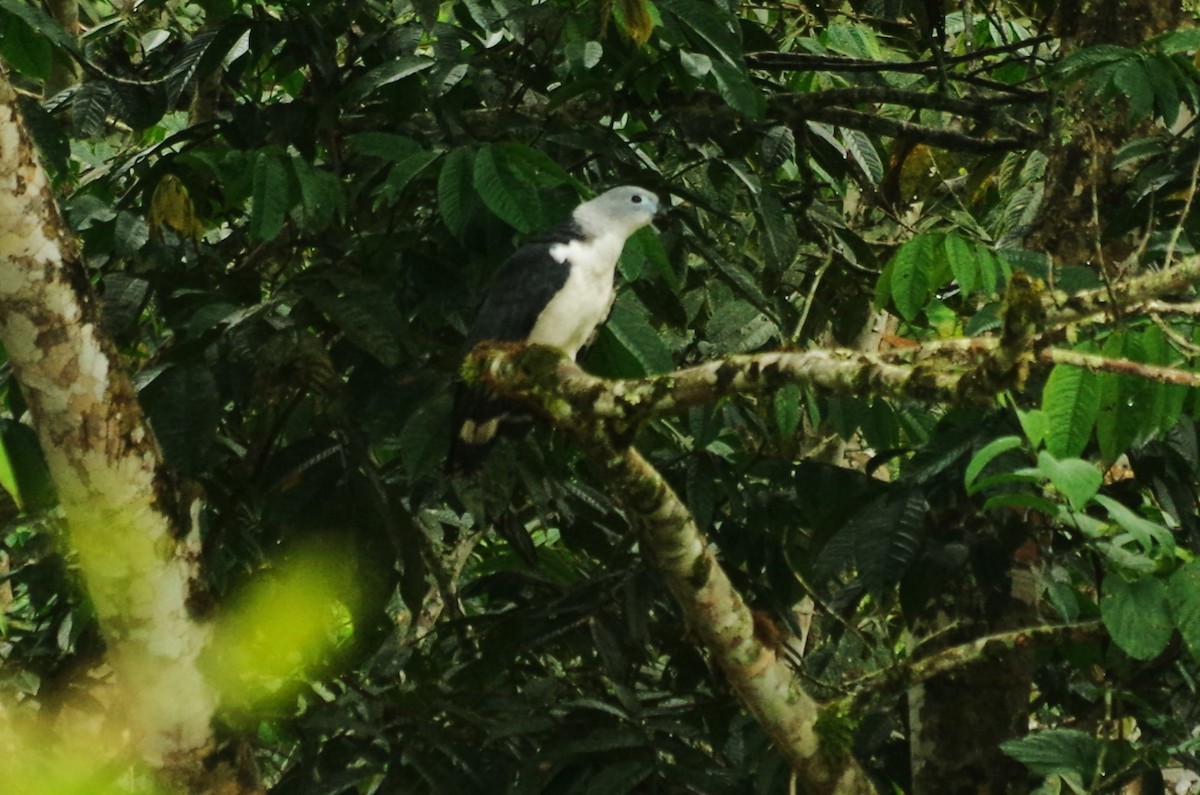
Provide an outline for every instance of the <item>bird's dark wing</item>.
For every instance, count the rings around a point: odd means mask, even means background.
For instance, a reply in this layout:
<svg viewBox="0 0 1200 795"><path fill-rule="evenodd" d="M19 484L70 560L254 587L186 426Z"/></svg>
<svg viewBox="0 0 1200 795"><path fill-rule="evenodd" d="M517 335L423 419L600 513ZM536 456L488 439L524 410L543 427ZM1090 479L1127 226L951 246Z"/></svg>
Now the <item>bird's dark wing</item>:
<svg viewBox="0 0 1200 795"><path fill-rule="evenodd" d="M550 254L550 245L543 243L530 243L516 251L497 272L467 338L468 350L483 340L519 341L527 338L541 312L565 283L569 272L569 264L557 262Z"/></svg>
<svg viewBox="0 0 1200 795"><path fill-rule="evenodd" d="M550 249L555 243L568 241L577 228L567 224L517 250L496 273L466 341L467 352L484 340L519 342L527 338L542 311L567 280L570 263L560 263L551 256ZM451 426L453 437L446 467L450 472L470 472L480 465L488 449L500 433L513 431L526 425L510 403L499 399L484 390L460 384L456 390Z"/></svg>

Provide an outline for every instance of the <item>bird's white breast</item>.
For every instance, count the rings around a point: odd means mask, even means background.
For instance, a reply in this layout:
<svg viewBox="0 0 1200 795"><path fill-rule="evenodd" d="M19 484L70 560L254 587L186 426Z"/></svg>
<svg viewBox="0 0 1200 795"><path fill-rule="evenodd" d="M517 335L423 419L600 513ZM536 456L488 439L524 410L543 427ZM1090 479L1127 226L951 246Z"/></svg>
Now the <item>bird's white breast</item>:
<svg viewBox="0 0 1200 795"><path fill-rule="evenodd" d="M557 244L551 247L550 256L570 269L566 283L540 314L529 337L529 342L549 345L560 348L573 358L588 341L597 327L608 316L614 297L614 270L624 244L624 239L616 236L602 237Z"/></svg>

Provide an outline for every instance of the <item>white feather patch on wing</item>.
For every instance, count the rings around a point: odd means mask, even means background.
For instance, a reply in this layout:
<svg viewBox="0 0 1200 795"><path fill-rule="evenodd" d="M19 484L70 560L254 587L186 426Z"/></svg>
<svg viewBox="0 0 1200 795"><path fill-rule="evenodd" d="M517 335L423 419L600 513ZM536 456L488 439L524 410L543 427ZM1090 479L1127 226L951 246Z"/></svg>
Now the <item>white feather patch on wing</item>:
<svg viewBox="0 0 1200 795"><path fill-rule="evenodd" d="M478 445L488 444L496 435L502 417L496 417L481 423L477 423L473 420L464 421L459 432L459 439L467 444Z"/></svg>
<svg viewBox="0 0 1200 795"><path fill-rule="evenodd" d="M550 248L550 256L571 269L562 288L550 301L540 314L529 336L529 342L554 346L563 350L574 359L578 352L608 315L614 298L614 278L615 268L624 244L624 238L618 235L605 235L600 237L557 244Z"/></svg>

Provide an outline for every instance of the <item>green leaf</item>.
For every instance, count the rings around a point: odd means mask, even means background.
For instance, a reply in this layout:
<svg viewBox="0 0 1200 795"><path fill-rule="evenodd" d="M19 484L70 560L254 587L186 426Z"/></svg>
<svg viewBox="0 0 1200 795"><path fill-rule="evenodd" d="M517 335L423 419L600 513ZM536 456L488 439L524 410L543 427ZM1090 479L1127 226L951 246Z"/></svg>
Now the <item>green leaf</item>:
<svg viewBox="0 0 1200 795"><path fill-rule="evenodd" d="M54 55L52 45L45 37L38 35L21 19L13 16L0 17L0 57L18 71L27 76L36 80L43 81L49 77L53 67Z"/></svg>
<svg viewBox="0 0 1200 795"><path fill-rule="evenodd" d="M1142 517L1118 501L1104 495L1096 495L1095 500L1106 509L1110 517L1119 527L1125 531L1147 552L1159 552L1164 558L1173 558L1175 549L1174 537L1168 528Z"/></svg>
<svg viewBox="0 0 1200 795"><path fill-rule="evenodd" d="M855 516L841 532L850 532L855 540L855 554L860 574L866 587L876 593L882 592L894 586L905 574L915 557L926 531L926 516L929 506L921 489L907 489L890 493Z"/></svg>
<svg viewBox="0 0 1200 795"><path fill-rule="evenodd" d="M1077 780L1090 781L1094 778L1100 759L1102 745L1099 740L1085 732L1074 729L1057 728L1038 732L1019 739L1002 743L1000 747L1004 753L1025 765L1035 774L1041 776L1070 776Z"/></svg>
<svg viewBox="0 0 1200 795"><path fill-rule="evenodd" d="M413 477L428 474L443 460L448 452L450 436L448 432L452 405L449 393L442 393L418 406L405 422L398 439L399 458L406 471Z"/></svg>
<svg viewBox="0 0 1200 795"><path fill-rule="evenodd" d="M479 196L488 209L506 223L523 233L529 233L543 227L545 215L540 196L529 174L516 166L508 148L498 145L483 147L474 157L473 184Z"/></svg>
<svg viewBox="0 0 1200 795"><path fill-rule="evenodd" d="M354 344L386 366L393 367L399 362L401 349L398 334L406 322L389 295L381 292L370 282L356 276L331 272L322 279L315 279L302 285L303 294L337 326L341 329Z"/></svg>
<svg viewBox="0 0 1200 795"><path fill-rule="evenodd" d="M722 353L743 353L759 348L778 333L778 327L751 303L737 298L720 302L713 310L704 329L710 342Z"/></svg>
<svg viewBox="0 0 1200 795"><path fill-rule="evenodd" d="M680 61L685 73L696 79L702 79L710 73L712 68L712 60L709 56L699 53L690 52L685 50L679 50Z"/></svg>
<svg viewBox="0 0 1200 795"><path fill-rule="evenodd" d="M1167 139L1157 136L1151 137L1134 139L1122 145L1114 156L1112 168L1116 170L1126 166L1139 164L1143 161L1159 158L1167 154L1169 146Z"/></svg>
<svg viewBox="0 0 1200 795"><path fill-rule="evenodd" d="M969 294L973 291L980 276L980 265L975 255L976 249L967 241L955 234L947 234L943 244L945 256L951 271L964 296Z"/></svg>
<svg viewBox="0 0 1200 795"><path fill-rule="evenodd" d="M1057 364L1052 371L1043 390L1042 409L1050 426L1046 438L1046 448L1057 458L1075 458L1081 454L1089 439L1099 407L1100 392L1095 374L1081 368Z"/></svg>
<svg viewBox="0 0 1200 795"><path fill-rule="evenodd" d="M146 410L149 421L162 448L167 463L185 475L194 476L204 471L211 460L222 412L222 407L216 378L208 367L198 362L167 366L140 389L139 398Z"/></svg>
<svg viewBox="0 0 1200 795"><path fill-rule="evenodd" d="M802 393L800 388L797 384L791 383L778 390L773 399L773 415L780 438L786 440L791 439L799 428L802 415Z"/></svg>
<svg viewBox="0 0 1200 795"><path fill-rule="evenodd" d="M860 130L844 129L841 134L847 152L858 165L873 185L879 185L884 176L884 166L874 145L869 136Z"/></svg>
<svg viewBox="0 0 1200 795"><path fill-rule="evenodd" d="M711 72L715 79L718 93L734 109L753 120L762 118L766 108L766 97L753 83L744 66L730 64L720 60L714 60L711 65Z"/></svg>
<svg viewBox="0 0 1200 795"><path fill-rule="evenodd" d="M440 155L435 152L421 151L395 164L389 169L387 178L375 193L387 203L395 203L401 201L407 194L407 190L411 182L427 168L439 159Z"/></svg>
<svg viewBox="0 0 1200 795"><path fill-rule="evenodd" d="M351 81L343 92L343 99L348 104L355 104L367 98L379 89L430 68L436 63L435 59L422 55L400 56L394 60L375 67Z"/></svg>
<svg viewBox="0 0 1200 795"><path fill-rule="evenodd" d="M1192 561L1178 568L1167 580L1167 598L1175 625L1194 659L1200 660L1200 561Z"/></svg>
<svg viewBox="0 0 1200 795"><path fill-rule="evenodd" d="M12 497L23 512L35 512L51 508L56 502L55 488L34 429L27 425L8 418L0 418L0 484Z"/></svg>
<svg viewBox="0 0 1200 795"><path fill-rule="evenodd" d="M626 292L615 302L606 326L615 339L641 364L642 376L671 371L674 366L673 360L659 333L649 322L645 311L630 294Z"/></svg>
<svg viewBox="0 0 1200 795"><path fill-rule="evenodd" d="M1179 84L1182 77L1177 68L1167 57L1152 56L1145 59L1144 64L1149 81L1153 87L1155 112L1161 117L1165 126L1169 128L1173 126L1178 118L1182 100Z"/></svg>
<svg viewBox="0 0 1200 795"><path fill-rule="evenodd" d="M1014 407L1015 411L1023 432L1030 445L1035 449L1041 445L1049 431L1049 422L1046 413L1039 409L1024 411L1018 407Z"/></svg>
<svg viewBox="0 0 1200 795"><path fill-rule="evenodd" d="M91 137L103 131L107 123L109 112L115 102L112 90L106 83L99 81L88 81L79 86L71 95L71 118L75 133L81 137Z"/></svg>
<svg viewBox="0 0 1200 795"><path fill-rule="evenodd" d="M197 77L204 77L218 67L227 54L241 43L249 27L248 21L236 20L215 30L199 32L183 45L163 79L167 106L173 106Z"/></svg>
<svg viewBox="0 0 1200 795"><path fill-rule="evenodd" d="M1077 50L1069 55L1060 62L1056 70L1061 77L1068 78L1074 78L1101 66L1124 60L1134 60L1138 54L1134 51L1128 48L1115 45L1102 44Z"/></svg>
<svg viewBox="0 0 1200 795"><path fill-rule="evenodd" d="M685 2L687 0L659 0L658 6L673 18L679 26L691 32L697 40L704 42L727 64L733 66L741 65L743 52L736 19L725 7L713 4Z"/></svg>
<svg viewBox="0 0 1200 795"><path fill-rule="evenodd" d="M1100 394L1095 428L1097 441L1104 459L1111 462L1128 449L1136 439L1141 422L1140 417L1146 406L1134 399L1142 388L1144 380L1134 376L1112 373L1103 373L1096 376ZM1106 341L1101 353L1106 357L1140 359L1141 352L1137 335L1116 329Z"/></svg>
<svg viewBox="0 0 1200 795"><path fill-rule="evenodd" d="M794 133L788 125L777 125L768 129L764 135L761 150L761 160L765 172L773 172L795 157L796 147Z"/></svg>
<svg viewBox="0 0 1200 795"><path fill-rule="evenodd" d="M893 302L903 318L911 323L917 318L932 296L937 285L933 284L932 276L935 269L933 247L941 242L941 235L922 235L908 241L899 248L889 264L891 271L890 290Z"/></svg>
<svg viewBox="0 0 1200 795"><path fill-rule="evenodd" d="M1049 480L1054 487L1065 497L1072 508L1080 512L1090 500L1096 496L1103 481L1103 473L1093 464L1076 458L1057 460L1049 451L1043 450L1038 454L1038 468Z"/></svg>
<svg viewBox="0 0 1200 795"><path fill-rule="evenodd" d="M1142 61L1138 59L1121 65L1113 74L1113 85L1129 101L1130 115L1134 121L1142 121L1150 116L1154 106L1155 90Z"/></svg>
<svg viewBox="0 0 1200 795"><path fill-rule="evenodd" d="M1158 51L1165 54L1192 53L1200 49L1200 28L1189 28L1167 32L1146 43Z"/></svg>
<svg viewBox="0 0 1200 795"><path fill-rule="evenodd" d="M290 159L299 188L305 228L309 232L318 232L324 230L332 221L336 214L344 209L345 201L340 180L330 172L315 168L301 157L295 156Z"/></svg>
<svg viewBox="0 0 1200 795"><path fill-rule="evenodd" d="M764 250L767 265L775 269L782 269L791 265L800 246L793 221L785 211L777 194L770 186L763 185L756 195L764 232Z"/></svg>
<svg viewBox="0 0 1200 795"><path fill-rule="evenodd" d="M32 35L69 52L80 54L79 46L73 37L69 34L48 14L37 4L33 4L19 0L0 0L0 11L19 20L30 31L25 35ZM5 29L5 38L16 33L16 30Z"/></svg>
<svg viewBox="0 0 1200 795"><path fill-rule="evenodd" d="M410 137L384 132L365 132L348 136L346 142L350 149L357 154L374 157L393 162L399 162L425 151L419 143Z"/></svg>
<svg viewBox="0 0 1200 795"><path fill-rule="evenodd" d="M1011 450L1019 448L1024 444L1019 436L1005 436L993 440L975 453L965 469L964 480L964 485L968 493L972 494L977 491L973 487L977 479L990 462L1002 454Z"/></svg>
<svg viewBox="0 0 1200 795"><path fill-rule="evenodd" d="M1167 600L1167 587L1161 580L1150 577L1142 577L1131 583L1111 572L1104 580L1100 607L1101 617L1114 643L1133 659L1148 660L1159 655L1166 647L1174 628Z"/></svg>
<svg viewBox="0 0 1200 795"><path fill-rule="evenodd" d="M885 55L878 39L871 29L858 25L846 24L830 24L824 34L825 43L831 51L852 57L871 60L883 60Z"/></svg>
<svg viewBox="0 0 1200 795"><path fill-rule="evenodd" d="M476 151L467 147L453 150L444 158L438 179L438 210L447 228L457 237L462 238L481 205L473 184L473 165Z"/></svg>
<svg viewBox="0 0 1200 795"><path fill-rule="evenodd" d="M250 215L250 233L252 238L259 241L266 241L274 239L282 229L286 214L291 205L288 182L284 166L279 157L271 152L263 151L258 153L254 163L253 184Z"/></svg>

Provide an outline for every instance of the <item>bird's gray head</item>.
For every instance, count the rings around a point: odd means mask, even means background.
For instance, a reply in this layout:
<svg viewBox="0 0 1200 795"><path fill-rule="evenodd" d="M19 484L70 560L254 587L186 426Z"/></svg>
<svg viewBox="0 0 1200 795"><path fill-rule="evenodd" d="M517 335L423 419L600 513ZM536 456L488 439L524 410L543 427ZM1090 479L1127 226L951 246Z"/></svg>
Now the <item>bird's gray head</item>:
<svg viewBox="0 0 1200 795"><path fill-rule="evenodd" d="M573 213L573 218L588 236L600 236L608 234L618 234L623 239L627 238L639 229L651 223L660 211L660 201L654 193L636 186L621 186L606 191L595 198L578 206Z"/></svg>

